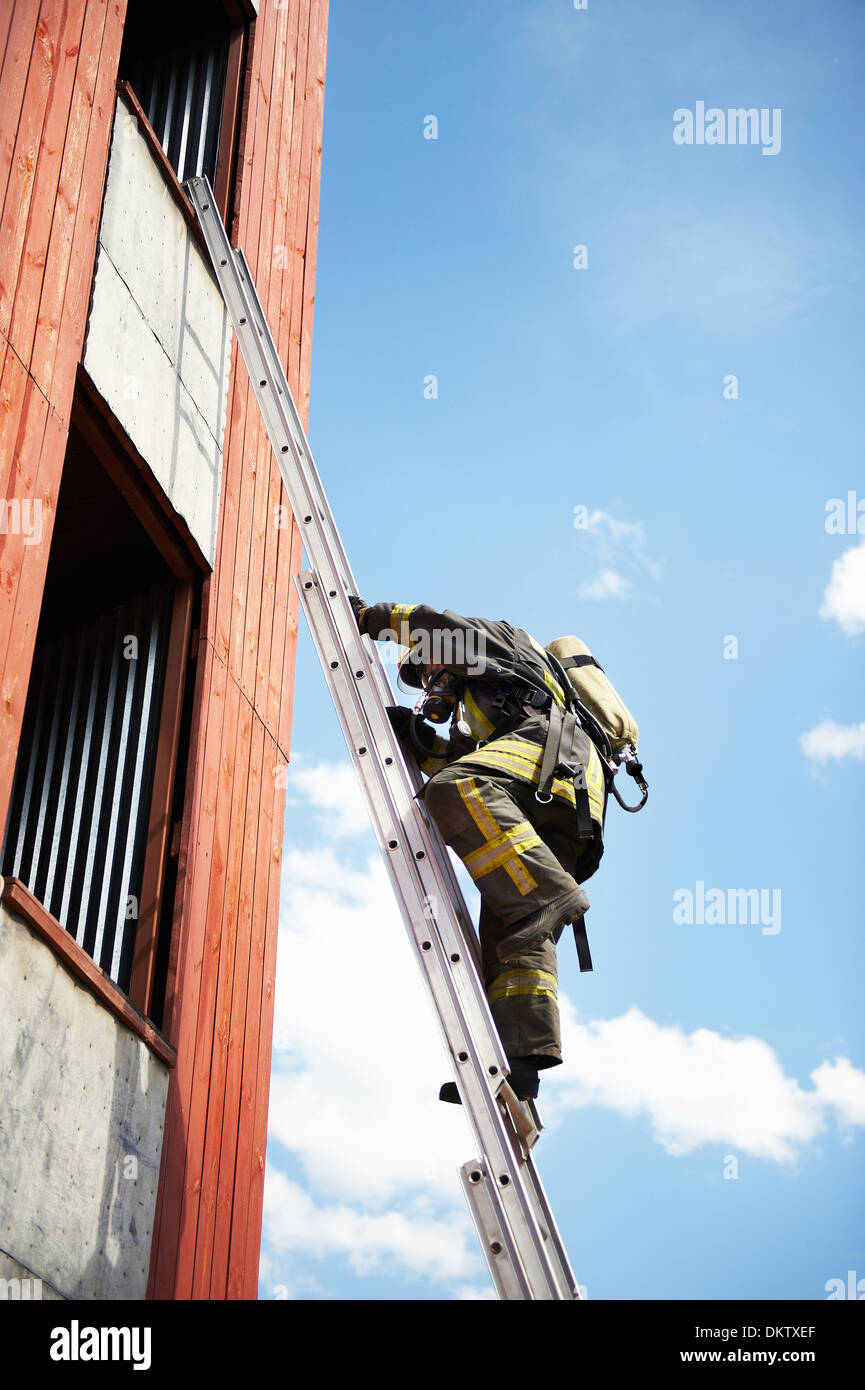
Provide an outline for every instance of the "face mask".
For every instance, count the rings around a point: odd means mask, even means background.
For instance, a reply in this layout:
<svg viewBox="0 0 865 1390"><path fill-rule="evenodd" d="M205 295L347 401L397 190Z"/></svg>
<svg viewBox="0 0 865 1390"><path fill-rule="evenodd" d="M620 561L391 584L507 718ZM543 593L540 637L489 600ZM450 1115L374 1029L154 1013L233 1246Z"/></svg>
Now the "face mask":
<svg viewBox="0 0 865 1390"><path fill-rule="evenodd" d="M454 717L458 701L458 692L455 680L449 672L439 670L434 672L425 689L424 697L419 711L423 718L434 724L444 724Z"/></svg>

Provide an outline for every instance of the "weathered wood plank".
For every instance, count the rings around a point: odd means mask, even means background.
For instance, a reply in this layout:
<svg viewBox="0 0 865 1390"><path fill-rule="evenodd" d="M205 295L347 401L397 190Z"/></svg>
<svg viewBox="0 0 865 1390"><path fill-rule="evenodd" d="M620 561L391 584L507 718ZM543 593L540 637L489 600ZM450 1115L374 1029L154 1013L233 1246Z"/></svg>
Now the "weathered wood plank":
<svg viewBox="0 0 865 1390"><path fill-rule="evenodd" d="M42 0L16 0L11 11L7 10L8 27L0 83L0 207L4 206L22 112L23 98L28 76Z"/></svg>
<svg viewBox="0 0 865 1390"><path fill-rule="evenodd" d="M272 674L277 686L274 699L279 703L277 743L287 762L290 751L290 737L294 679L300 606L300 600L295 580L302 567L302 538L297 523L293 518L290 549L286 546L280 558L280 566L287 562L285 628L281 658L281 671L278 651L272 665Z"/></svg>
<svg viewBox="0 0 865 1390"><path fill-rule="evenodd" d="M236 735L242 714L239 688L228 672L224 723L218 755L219 767L212 856L210 862L204 936L198 961L199 983L194 1041L189 1038L189 1024L184 1029L186 1036L178 1045L178 1067L182 1048L184 1059L189 1058L189 1080L191 1088L185 1116L184 1208L181 1218L177 1247L177 1272L173 1298L190 1298L194 1271L194 1252L201 1197L202 1160L206 1127L210 1076L213 1060L215 1017L225 897L229 891L232 868L232 790L235 773ZM237 769L238 778L243 779L242 763ZM203 1077L208 1077L208 1085L203 1084Z"/></svg>
<svg viewBox="0 0 865 1390"><path fill-rule="evenodd" d="M248 1299L256 1298L261 1237L274 1010L279 898L282 852L282 830L285 796L285 789L277 789L274 796L274 819L267 891L267 905L264 935L261 940L261 984L258 1006L259 1029L252 1124L246 1123L251 1134L244 1132L241 1137L245 1144L251 1137L251 1153L245 1164L248 1184L246 1254L243 1269L243 1289L238 1296Z"/></svg>
<svg viewBox="0 0 865 1390"><path fill-rule="evenodd" d="M242 1107L241 1086L247 1023L252 1013L249 996L250 982L253 977L252 942L259 891L257 855L263 828L264 807L262 801L263 774L262 765L266 737L262 722L253 715L240 887L237 909L235 967L230 999L223 1017L227 1048L227 1060L215 1208L210 1279L202 1287L211 1299L224 1299L227 1295L227 1273L233 1216L238 1196L246 1192L246 1172L239 1161L238 1144L246 1122ZM257 1013L254 1017L257 1031Z"/></svg>
<svg viewBox="0 0 865 1390"><path fill-rule="evenodd" d="M2 82L2 73L6 58L9 35L16 7L16 0L7 0L0 10L0 82Z"/></svg>
<svg viewBox="0 0 865 1390"><path fill-rule="evenodd" d="M3 366L0 378L0 495L4 500L17 496L21 485L16 455L16 448L27 380L27 370L3 338Z"/></svg>
<svg viewBox="0 0 865 1390"><path fill-rule="evenodd" d="M289 9L270 11L269 21L275 30L273 70L267 114L267 133L264 146L267 153L268 169L262 188L262 202L259 216L256 259L262 283L262 304L267 320L272 323L270 312L272 302L271 287L274 264L274 230L278 183L278 166L282 126L286 55L286 44ZM250 533L250 546L246 567L246 602L244 616L244 639L240 680L245 694L254 703L257 670L262 632L263 566L267 532L267 512L270 475L273 465L273 456L265 430L260 434Z"/></svg>
<svg viewBox="0 0 865 1390"><path fill-rule="evenodd" d="M63 17L63 0L43 0L35 35L26 85L21 105L20 116L0 223L0 332L8 335L41 144L49 97L55 80L58 48Z"/></svg>
<svg viewBox="0 0 865 1390"><path fill-rule="evenodd" d="M59 334L61 349L54 357L50 397L56 409L67 419L74 389L75 376L83 345L92 280L115 102L116 78L127 0L88 0L88 18L93 5L106 12L98 72L92 94L92 108L76 212L72 251L63 294ZM43 306L40 302L40 321L43 317ZM63 184L57 192L62 198Z"/></svg>
<svg viewBox="0 0 865 1390"><path fill-rule="evenodd" d="M277 23L282 11L267 9L260 16L255 25L253 79L257 100L251 105L247 139L252 148L252 160L244 190L240 237L253 277L258 285L259 243L268 157L267 135L275 62ZM245 656L249 643L246 621L246 609L250 586L249 576L257 481L269 447L258 407L250 387L244 447L246 462L239 492L239 519L236 550L230 642L230 671L242 684Z"/></svg>
<svg viewBox="0 0 865 1390"><path fill-rule="evenodd" d="M258 1079L260 1028L260 1009L266 942L269 934L278 930L278 904L271 897L271 864L274 853L279 854L283 822L274 827L274 809L276 798L276 745L271 736L265 732L261 750L259 827L256 848L245 1022L243 1029L242 1073L240 1079L239 1115L236 1164L238 1178L227 1260L224 1298L244 1298L252 1275L253 1284L257 1277L258 1256L253 1271L246 1271L249 1217L249 1205L244 1187L250 1170L254 1145L255 1110L259 1092Z"/></svg>
<svg viewBox="0 0 865 1390"><path fill-rule="evenodd" d="M244 443L248 413L256 407L236 340L233 348L229 407L223 461L220 512L220 524L214 575L212 583L213 605L212 623L208 628L220 657L226 664L230 664L232 620L239 597L235 596L235 560L237 545L242 484L245 467Z"/></svg>
<svg viewBox="0 0 865 1390"><path fill-rule="evenodd" d="M0 721L0 814L5 823L10 798L38 623L67 437L65 428L28 376L15 447L15 465L19 480L17 502L26 502L32 510L27 518L21 509L22 525L18 532L4 535L0 565L0 580L4 601L0 609Z"/></svg>
<svg viewBox="0 0 865 1390"><path fill-rule="evenodd" d="M37 157L28 217L23 240L11 313L10 340L22 361L27 365L30 359L54 213L62 159L67 135L71 97L78 61L85 9L84 3L64 7L59 19L59 31L55 42L52 35L53 72Z"/></svg>
<svg viewBox="0 0 865 1390"><path fill-rule="evenodd" d="M69 114L69 122L57 190L29 369L45 394L67 421L77 364L80 359L96 249L97 231L107 157L114 84L125 0L88 0ZM59 356L61 367L56 391L53 384Z"/></svg>
<svg viewBox="0 0 865 1390"><path fill-rule="evenodd" d="M222 733L226 718L227 673L225 664L217 659L210 643L203 639L199 642L199 663L194 716L195 736L191 743L190 761L195 770L192 788L188 790L181 844L177 901L181 905L180 920L174 924L164 1031L177 1050L177 1064L167 1103L148 1297L162 1300L175 1298L180 1233L190 1202L197 1207L196 1192L185 1190L186 1139L194 1081L206 1087L206 1072L196 1079L193 1068L197 1038L203 963L207 954L206 919L212 876L223 874L223 828L216 825L221 808L220 789L224 776L221 760Z"/></svg>
<svg viewBox="0 0 865 1390"><path fill-rule="evenodd" d="M223 1125L232 1121L225 1114L225 1088L230 1032L230 1010L234 975L240 950L239 904L243 893L242 867L250 774L253 713L236 685L238 708L236 725L225 728L223 757L230 755L233 767L232 784L221 792L231 798L226 869L219 922L214 921L214 940L218 933L218 950L214 947L211 966L213 994L212 1032L207 1092L198 1091L198 1109L193 1102L188 1137L187 1185L190 1177L190 1164L197 1164L199 1207L195 1238L187 1253L181 1244L180 1261L190 1272L189 1293L183 1292L185 1285L179 1286L178 1297L208 1298L209 1290ZM199 1131L201 1135L200 1154L198 1147Z"/></svg>
<svg viewBox="0 0 865 1390"><path fill-rule="evenodd" d="M282 289L282 311L288 323L288 334L282 359L292 394L299 409L302 392L299 375L300 309L302 301L302 276L309 178L304 166L310 156L311 142L309 116L306 107L306 98L310 16L312 0L302 0L302 19L297 50L295 88L295 109L292 132L292 163L286 231L286 265ZM305 422L302 410L301 419Z"/></svg>
<svg viewBox="0 0 865 1390"><path fill-rule="evenodd" d="M287 61L281 116L277 128L279 135L274 183L276 192L274 211L273 239L267 288L266 312L281 361L285 358L289 329L282 312L282 292L287 260L286 231L289 204L288 195L291 161L297 50L301 10L300 4L294 4L290 12L290 22L285 42ZM290 527L280 474L275 459L270 457L267 502L268 511L264 534L261 607L254 702L261 718L268 722L268 698L270 669L274 642L276 638L275 622L284 623L284 610L277 616L276 579L280 538L277 528L277 516ZM268 729L275 736L278 725L278 710Z"/></svg>
<svg viewBox="0 0 865 1390"><path fill-rule="evenodd" d="M303 267L303 291L299 377L301 396L297 403L301 417L308 428L313 319L319 219L325 81L327 46L328 0L322 0L314 7L310 38L309 80L308 97L313 109L312 135L313 143L308 210Z"/></svg>

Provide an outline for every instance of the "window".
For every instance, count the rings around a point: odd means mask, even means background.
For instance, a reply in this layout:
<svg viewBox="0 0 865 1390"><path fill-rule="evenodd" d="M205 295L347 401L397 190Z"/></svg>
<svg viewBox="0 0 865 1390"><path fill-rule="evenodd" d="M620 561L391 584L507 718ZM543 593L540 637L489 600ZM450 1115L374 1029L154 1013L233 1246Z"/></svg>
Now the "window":
<svg viewBox="0 0 865 1390"><path fill-rule="evenodd" d="M200 174L208 177L226 223L235 173L239 129L241 85L246 56L248 22L238 0L200 0L178 4L176 0L129 0L118 78L129 83L180 183Z"/></svg>
<svg viewBox="0 0 865 1390"><path fill-rule="evenodd" d="M191 704L188 658L196 584L192 567L118 447L92 409L78 401L70 429L2 856L2 874L19 880L133 1003L159 1025L167 970L183 777L175 775Z"/></svg>

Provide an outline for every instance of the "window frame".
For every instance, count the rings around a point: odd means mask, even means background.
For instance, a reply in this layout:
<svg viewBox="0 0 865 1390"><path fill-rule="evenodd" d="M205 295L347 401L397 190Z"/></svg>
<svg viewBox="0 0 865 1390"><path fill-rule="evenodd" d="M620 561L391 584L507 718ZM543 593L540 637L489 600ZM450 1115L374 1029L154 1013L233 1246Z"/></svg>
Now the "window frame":
<svg viewBox="0 0 865 1390"><path fill-rule="evenodd" d="M249 0L212 0L224 13L230 25L228 59L223 99L213 192L224 224L230 226L239 172L239 154L244 128L244 92L245 78L254 32L257 7ZM161 167L171 190L199 240L204 245L194 212L180 180L147 116L133 85L128 79L120 78L116 86L130 103L147 142Z"/></svg>
<svg viewBox="0 0 865 1390"><path fill-rule="evenodd" d="M79 380L86 389L76 394L73 423L150 538L173 575L175 583L151 794L129 998L146 1017L154 1005L153 992L168 859L175 851L172 812L177 772L185 776L186 766L180 769L180 738L185 692L197 654L192 632L198 587L206 572L196 565L146 481L149 470L142 459L136 468L137 455L118 423L113 430L107 427L114 420L95 388L86 390L89 379L79 367Z"/></svg>
<svg viewBox="0 0 865 1390"><path fill-rule="evenodd" d="M148 470L80 364L69 428L78 434L162 557L174 584L168 628L167 655L156 735L154 769L149 804L144 811L145 843L128 994L19 878L7 878L3 895L56 949L59 931L65 939L62 956L90 986L101 980L100 998L117 1013L117 998L126 999L153 1029L150 1014L163 1008L164 999L154 1000L160 930L172 932L175 918L174 904L165 903L169 859L177 857L180 823L173 819L177 791L184 790L190 761L181 745L183 718L197 657L197 632L192 631L199 608L203 584L209 572L192 539L183 537L148 477ZM171 942L169 945L169 970L164 992L167 999L173 987Z"/></svg>

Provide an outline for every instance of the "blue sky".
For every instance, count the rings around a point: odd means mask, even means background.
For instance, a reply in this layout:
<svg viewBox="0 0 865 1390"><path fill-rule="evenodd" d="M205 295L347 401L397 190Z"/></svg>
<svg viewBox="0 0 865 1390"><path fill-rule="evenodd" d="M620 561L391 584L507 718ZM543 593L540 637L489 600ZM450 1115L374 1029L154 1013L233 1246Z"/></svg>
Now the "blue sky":
<svg viewBox="0 0 865 1390"><path fill-rule="evenodd" d="M420 3L331 0L309 440L366 600L428 603L523 626L544 642L573 631L588 643L638 718L651 799L640 817L609 806L605 858L589 889L594 974L581 977L571 948L560 950L565 1064L543 1078L537 1162L578 1278L591 1299L826 1298L828 1280L865 1277L861 1153L865 1112L860 808L864 753L865 538L861 426L862 308L862 7L852 3L613 3L540 0ZM435 1099L449 1067L383 873L314 650L301 621L286 827L261 1298L470 1300L492 1294L455 1171L475 1150L462 1114ZM755 144L675 144L673 113L698 104L780 112L776 155ZM697 888L764 890L777 921L677 922L675 905ZM852 525L833 530L831 500L854 492Z"/></svg>

